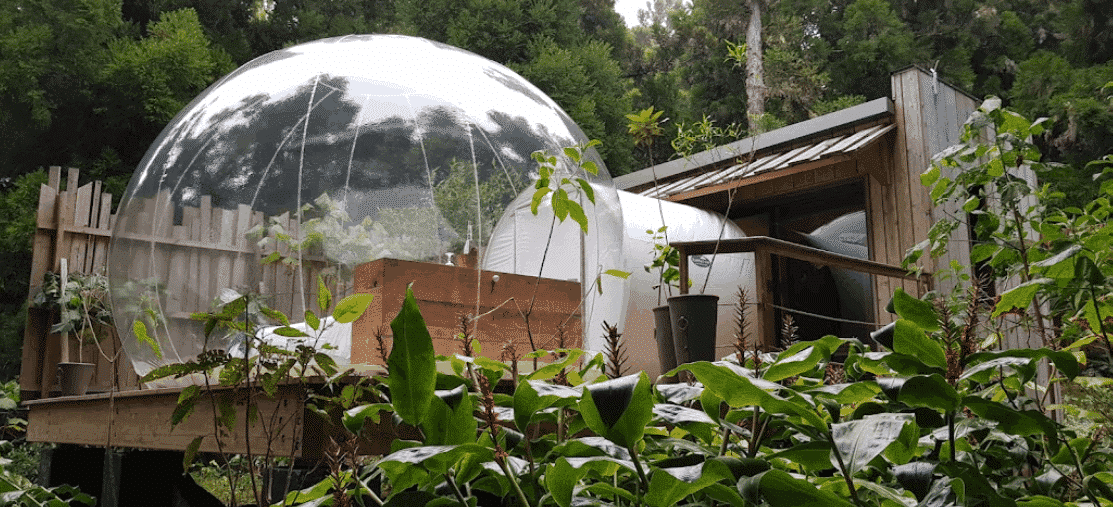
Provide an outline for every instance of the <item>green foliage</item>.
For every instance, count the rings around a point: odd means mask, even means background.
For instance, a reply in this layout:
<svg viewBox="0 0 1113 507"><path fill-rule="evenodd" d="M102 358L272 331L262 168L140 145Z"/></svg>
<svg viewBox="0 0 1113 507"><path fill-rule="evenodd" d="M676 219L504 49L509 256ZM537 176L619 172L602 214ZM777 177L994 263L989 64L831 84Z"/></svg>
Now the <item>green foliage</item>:
<svg viewBox="0 0 1113 507"><path fill-rule="evenodd" d="M595 162L587 158L587 151L601 143L592 139L588 144L565 148L559 156L539 151L532 154L532 158L538 163L539 178L534 182L535 191L531 201L531 210L534 215L538 214L542 203L547 195L554 216L561 224L569 217L579 225L584 234L588 233L589 223L583 207L588 203L595 205L594 189L585 177L592 177L598 174L599 169Z"/></svg>
<svg viewBox="0 0 1113 507"><path fill-rule="evenodd" d="M990 99L973 115L964 130L963 143L944 153L921 177L937 205L960 205L963 211L974 217L971 263L984 263L999 280L1010 277L1017 281L1001 293L992 312L993 319L1005 314L1024 314L1032 307L1034 324L1045 344L1076 351L1099 339L1106 351L1111 350L1110 337L1113 332L1107 317L1113 316L1113 277L1113 234L1105 223L1112 212L1113 184L1108 182L1113 169L1108 158L1091 163L1097 197L1082 206L1058 206L1062 194L1047 186L1035 187L1033 175L1045 174L1056 165L1044 162L1034 139L1045 132L1045 119L1030 121L1017 113L1001 108L998 99ZM909 252L908 261L914 261L925 249L935 256L947 250L951 232L963 217L957 215L934 226L928 239ZM1047 329L1043 307L1049 308L1053 315L1062 315L1062 328L1053 334ZM1102 357L1090 347L1092 359Z"/></svg>
<svg viewBox="0 0 1113 507"><path fill-rule="evenodd" d="M5 245L5 250L11 252L31 251L31 243L36 226L36 214L29 212L37 208L40 188L49 181L46 171L40 169L14 178L10 187L4 188L0 198L0 240Z"/></svg>
<svg viewBox="0 0 1113 507"><path fill-rule="evenodd" d="M435 175L436 182L433 188L436 205L451 228L459 233L466 231L470 223L482 231L493 231L496 219L502 216L506 206L527 184L526 178L519 172L501 172L502 176L476 183L476 168L470 164L457 161L453 161L443 177ZM464 238L460 238L459 245L453 245L452 251L459 251L463 244Z"/></svg>
<svg viewBox="0 0 1113 507"><path fill-rule="evenodd" d="M544 91L566 111L589 138L602 141L599 151L611 174L618 176L641 168L634 166L630 145L625 140L625 114L633 107L625 92L628 86L620 66L611 56L612 48L604 42L592 40L576 46L560 45L552 39L545 38L531 43L530 50L531 57L528 62L510 67Z"/></svg>
<svg viewBox="0 0 1113 507"><path fill-rule="evenodd" d="M654 288L658 290L658 300L665 293L672 295L672 287L679 287L680 280L679 263L679 251L667 242L667 226L662 226L655 231L651 229L646 230L646 234L650 235L655 244L651 262L643 266L643 270L650 273L656 270L659 276L660 284Z"/></svg>
<svg viewBox="0 0 1113 507"><path fill-rule="evenodd" d="M20 400L18 383L13 380L0 385L0 442L0 498L4 505L63 507L73 505L95 505L95 500L87 494L80 493L77 489L69 486L46 488L37 485L33 479L37 478L40 452L42 444L32 444L24 441L27 421L17 416L17 411Z"/></svg>
<svg viewBox="0 0 1113 507"><path fill-rule="evenodd" d="M191 8L163 13L158 21L147 26L147 37L139 40L117 39L110 47L109 63L102 69L100 77L107 86L127 100L113 105L122 113L153 126L165 124L192 99L217 78L234 69L231 59L220 49L212 48L202 29L196 13Z"/></svg>
<svg viewBox="0 0 1113 507"><path fill-rule="evenodd" d="M1027 398L1025 388L1034 389L1033 365L1055 353L1024 350L966 355L956 370L945 368L960 351L948 343L933 306L902 294L898 299L898 324L920 340L915 350L870 352L855 341L829 337L799 344L764 362L692 363L677 369L692 372L698 383L652 386L644 374L566 385L533 379L516 384L513 396L493 395L490 384L511 369L498 361L475 362L477 376L437 374L429 335L422 332L409 362L445 389L392 389L388 403L356 403L344 417L347 428L360 429L368 412L408 410L415 405L430 407L420 419L402 416L417 428L418 441L395 441L394 452L372 466L346 472L353 478L383 473L383 502L388 505L448 493L457 504L471 505L480 491L523 505L568 505L600 502L655 506L724 503L734 505L949 505L962 499L975 505L1060 503L1093 498L1104 490L1106 456L1081 442L1072 448L1072 433L1032 408L1039 400ZM830 384L823 380L835 350L847 349L843 366L849 384ZM1054 357L1068 377L1077 370L1074 356L1066 353ZM1044 473L1075 473L1073 487L1045 479ZM362 482L351 480L346 495L367 494ZM324 497L328 489L321 483L302 502ZM942 350L944 368L935 359L921 350ZM405 304L399 319L417 320ZM598 376L582 370L567 379Z"/></svg>

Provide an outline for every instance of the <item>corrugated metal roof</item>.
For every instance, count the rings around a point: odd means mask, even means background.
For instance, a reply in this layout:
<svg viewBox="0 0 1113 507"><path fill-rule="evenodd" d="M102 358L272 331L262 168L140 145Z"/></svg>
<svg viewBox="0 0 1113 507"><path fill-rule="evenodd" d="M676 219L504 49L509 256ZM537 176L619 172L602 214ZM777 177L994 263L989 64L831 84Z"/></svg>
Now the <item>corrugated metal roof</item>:
<svg viewBox="0 0 1113 507"><path fill-rule="evenodd" d="M836 136L824 139L783 152L770 154L746 163L733 165L723 169L698 174L662 184L660 187L645 189L639 195L662 198L666 198L707 187L726 183L762 174L786 169L802 163L816 161L839 155L849 155L872 144L896 127L892 124L880 124L846 135Z"/></svg>

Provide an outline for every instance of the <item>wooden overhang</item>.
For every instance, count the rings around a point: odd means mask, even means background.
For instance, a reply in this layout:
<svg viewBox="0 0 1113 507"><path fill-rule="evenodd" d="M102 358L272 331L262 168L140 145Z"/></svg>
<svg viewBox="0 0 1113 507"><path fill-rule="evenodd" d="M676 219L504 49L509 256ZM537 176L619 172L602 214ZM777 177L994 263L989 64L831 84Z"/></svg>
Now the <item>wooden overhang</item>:
<svg viewBox="0 0 1113 507"><path fill-rule="evenodd" d="M671 161L615 178L616 187L627 191L723 212L726 191L799 175L810 183L822 184L825 179L838 179L839 174L822 175L818 182L812 173L819 174L821 169L852 160L887 137L896 127L893 122L894 106L890 98L880 98L853 107L711 149L688 157ZM880 179L885 177L883 168L871 163L870 167L856 168L853 174L859 176L868 170Z"/></svg>

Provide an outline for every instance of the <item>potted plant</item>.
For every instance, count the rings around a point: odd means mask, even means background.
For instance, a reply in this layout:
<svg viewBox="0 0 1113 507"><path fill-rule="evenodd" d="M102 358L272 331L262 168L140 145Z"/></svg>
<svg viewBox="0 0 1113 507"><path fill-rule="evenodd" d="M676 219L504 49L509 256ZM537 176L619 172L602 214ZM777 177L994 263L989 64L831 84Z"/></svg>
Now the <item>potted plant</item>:
<svg viewBox="0 0 1113 507"><path fill-rule="evenodd" d="M677 250L667 243L667 225L663 225L656 230L647 229L646 233L652 237L654 244L653 257L650 263L644 266L645 271L651 273L655 270L658 275L659 282L656 287L658 295L656 307L652 309L654 316L654 331L661 371L663 373L673 370L677 365L674 342L672 332L669 308L667 304L661 304L666 292L671 296L673 286L678 286L679 280L679 254ZM675 377L664 377L663 382L675 382Z"/></svg>
<svg viewBox="0 0 1113 507"><path fill-rule="evenodd" d="M107 277L102 274L69 273L64 258L61 273L46 272L41 290L32 301L32 305L57 311L58 319L51 329L51 333L60 333L62 337L62 360L59 364L59 386L63 396L85 394L96 368L94 363L84 362L83 345L95 344L99 347L99 343L112 323L108 294ZM76 337L77 361L71 363L70 336Z"/></svg>

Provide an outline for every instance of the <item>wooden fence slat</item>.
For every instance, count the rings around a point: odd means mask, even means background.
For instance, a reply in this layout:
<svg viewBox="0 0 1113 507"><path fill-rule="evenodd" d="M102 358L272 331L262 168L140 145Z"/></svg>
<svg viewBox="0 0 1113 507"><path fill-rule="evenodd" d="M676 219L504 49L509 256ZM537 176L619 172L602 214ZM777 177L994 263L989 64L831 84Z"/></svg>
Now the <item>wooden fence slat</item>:
<svg viewBox="0 0 1113 507"><path fill-rule="evenodd" d="M218 252L218 266L215 273L214 287L219 295L221 291L227 288L235 289L235 281L232 277L232 269L234 254L223 252ZM214 210L214 222L219 221L221 227L218 243L226 247L234 246L234 239L236 228L236 211L227 209Z"/></svg>
<svg viewBox="0 0 1113 507"><path fill-rule="evenodd" d="M49 171L48 182L48 186L56 190L60 190L61 180L61 166L50 166Z"/></svg>
<svg viewBox="0 0 1113 507"><path fill-rule="evenodd" d="M92 258L92 267L103 270L106 275L107 271L107 255L110 242L110 239L106 237L99 237L94 239L94 254ZM100 196L100 210L98 214L97 228L107 231L111 231L112 217L111 211L112 201L112 194L103 192Z"/></svg>
<svg viewBox="0 0 1113 507"><path fill-rule="evenodd" d="M198 252L199 273L198 278L198 304L203 310L207 310L210 302L213 298L210 280L212 273L212 256L204 252ZM210 243L215 239L212 235L217 232L213 230L212 215L212 197L204 194L201 198L201 205L199 211L200 220L199 239Z"/></svg>
<svg viewBox="0 0 1113 507"><path fill-rule="evenodd" d="M198 291L200 278L199 251L191 247L188 251L188 266L186 276L186 289L183 295L183 305L191 312L200 312L208 309L201 307ZM201 237L200 228L200 208L188 206L183 208L183 226L187 228L187 237L193 241L200 241Z"/></svg>
<svg viewBox="0 0 1113 507"><path fill-rule="evenodd" d="M193 309L186 302L186 270L189 264L189 254L183 248L172 247L169 253L169 275L167 280L168 310L172 313L189 312ZM171 227L173 239L186 239L188 233L187 226L181 225L176 225Z"/></svg>
<svg viewBox="0 0 1113 507"><path fill-rule="evenodd" d="M252 210L248 204L239 204L236 211L236 227L232 241L233 245L240 248L242 253L234 253L230 285L238 290L252 290L252 264L258 264L251 261L253 256L247 254L241 250L247 249L251 242L247 238L247 232L251 227Z"/></svg>

